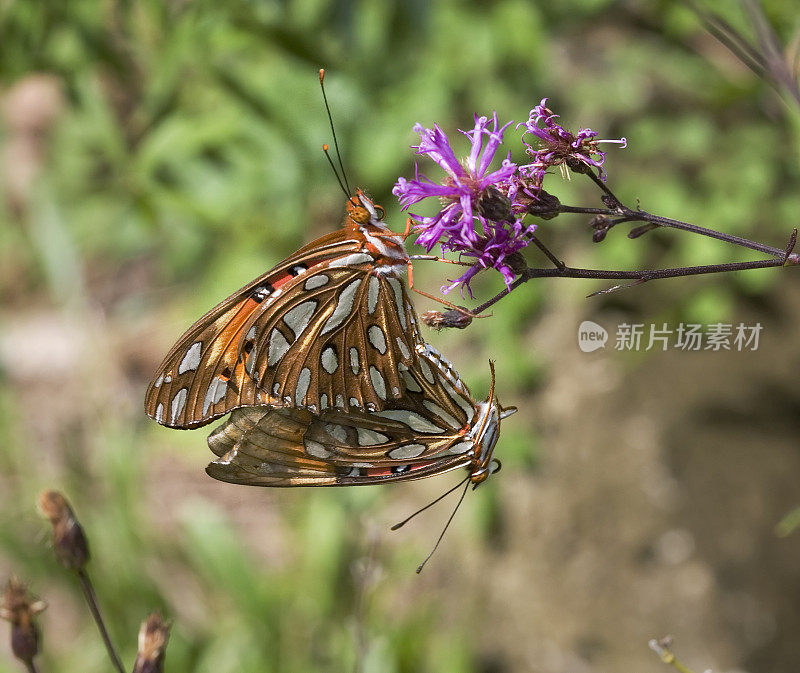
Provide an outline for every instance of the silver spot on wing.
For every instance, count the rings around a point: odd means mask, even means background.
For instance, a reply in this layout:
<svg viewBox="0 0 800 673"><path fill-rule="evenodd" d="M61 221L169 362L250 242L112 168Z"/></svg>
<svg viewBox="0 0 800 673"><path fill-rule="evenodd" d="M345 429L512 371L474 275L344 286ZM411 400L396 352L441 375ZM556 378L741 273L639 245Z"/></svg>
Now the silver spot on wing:
<svg viewBox="0 0 800 673"><path fill-rule="evenodd" d="M387 350L387 346L385 336L382 329L378 325L373 325L368 328L367 334L370 344L382 354L385 354Z"/></svg>
<svg viewBox="0 0 800 673"><path fill-rule="evenodd" d="M422 392L422 389L416 380L409 371L402 371L401 374L405 383L407 390L413 392Z"/></svg>
<svg viewBox="0 0 800 673"><path fill-rule="evenodd" d="M376 367L370 365L369 372L372 385L376 393L382 400L386 400L387 396L386 384L384 378Z"/></svg>
<svg viewBox="0 0 800 673"><path fill-rule="evenodd" d="M347 443L347 434L346 430L343 426L336 424L325 424L325 431L335 439L342 443Z"/></svg>
<svg viewBox="0 0 800 673"><path fill-rule="evenodd" d="M321 334L325 334L340 326L350 315L354 304L355 294L362 282L360 278L348 284L341 292L338 297L338 301L335 309L324 325Z"/></svg>
<svg viewBox="0 0 800 673"><path fill-rule="evenodd" d="M462 441L454 444L440 454L441 455L459 455L464 454L472 450L474 446L473 442L469 441Z"/></svg>
<svg viewBox="0 0 800 673"><path fill-rule="evenodd" d="M323 286L327 284L330 280L328 276L324 274L318 274L313 276L306 281L304 286L306 290L311 290L316 289Z"/></svg>
<svg viewBox="0 0 800 673"><path fill-rule="evenodd" d="M314 301L308 301L300 304L285 313L283 319L287 326L294 332L295 340L298 339L307 326L312 316L316 309L317 303Z"/></svg>
<svg viewBox="0 0 800 673"><path fill-rule="evenodd" d="M311 370L305 366L299 373L297 386L295 392L295 404L298 406L302 405L309 388L311 379Z"/></svg>
<svg viewBox="0 0 800 673"><path fill-rule="evenodd" d="M374 258L370 255L366 253L355 253L344 257L334 260L328 264L329 268L350 266L374 262Z"/></svg>
<svg viewBox="0 0 800 673"><path fill-rule="evenodd" d="M358 374L360 369L359 354L357 347L351 347L349 350L350 362L350 366L353 374Z"/></svg>
<svg viewBox="0 0 800 673"><path fill-rule="evenodd" d="M399 349L403 357L407 359L410 358L410 353L402 337L398 336L396 340Z"/></svg>
<svg viewBox="0 0 800 673"><path fill-rule="evenodd" d="M450 427L454 429L459 429L463 426L458 420L440 406L426 398L427 399L423 399L423 405L430 411L437 415Z"/></svg>
<svg viewBox="0 0 800 673"><path fill-rule="evenodd" d="M338 360L335 349L331 346L327 346L322 350L321 357L321 363L324 370L329 374L333 374L338 368Z"/></svg>
<svg viewBox="0 0 800 673"><path fill-rule="evenodd" d="M181 388L174 397L171 404L171 411L170 422L175 423L177 419L184 410L188 393L188 388Z"/></svg>
<svg viewBox="0 0 800 673"><path fill-rule="evenodd" d="M268 355L267 362L268 367L275 366L290 348L290 344L279 330L276 327L270 334Z"/></svg>
<svg viewBox="0 0 800 673"><path fill-rule="evenodd" d="M359 445L362 446L376 445L385 443L389 441L389 437L375 431L359 427L357 428L357 440Z"/></svg>
<svg viewBox="0 0 800 673"><path fill-rule="evenodd" d="M325 446L318 442L306 438L304 441L304 449L307 454L313 457L323 459L329 458L332 454Z"/></svg>
<svg viewBox="0 0 800 673"><path fill-rule="evenodd" d="M425 445L417 443L412 443L399 446L388 453L388 456L393 459L410 459L418 457L425 451L426 447Z"/></svg>
<svg viewBox="0 0 800 673"><path fill-rule="evenodd" d="M204 400L202 414L204 417L208 412L208 411L212 404L216 404L225 396L227 389L227 382L217 378L215 378L208 387Z"/></svg>
<svg viewBox="0 0 800 673"><path fill-rule="evenodd" d="M445 433L445 429L437 426L421 415L415 412L404 410L386 410L374 413L377 416L399 421L407 425L414 431L431 434Z"/></svg>
<svg viewBox="0 0 800 673"><path fill-rule="evenodd" d="M203 349L203 341L195 341L186 353L178 366L178 374L182 374L185 372L192 372L200 366L200 355Z"/></svg>
<svg viewBox="0 0 800 673"><path fill-rule="evenodd" d="M368 290L368 315L374 313L377 307L378 300L380 289L380 279L376 276L370 276Z"/></svg>

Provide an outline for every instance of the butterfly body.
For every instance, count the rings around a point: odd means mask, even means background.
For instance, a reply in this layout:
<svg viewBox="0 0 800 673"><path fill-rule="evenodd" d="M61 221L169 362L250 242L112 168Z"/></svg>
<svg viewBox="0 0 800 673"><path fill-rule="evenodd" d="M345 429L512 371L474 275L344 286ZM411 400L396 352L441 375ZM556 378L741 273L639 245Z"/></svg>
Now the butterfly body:
<svg viewBox="0 0 800 673"><path fill-rule="evenodd" d="M235 409L248 406L301 407L314 412L330 408L379 410L406 392L398 370L411 364L414 349L420 341L415 315L401 278L409 261L400 236L381 223L382 211L360 191L348 203L343 227L308 244L207 312L182 336L167 355L147 391L144 410L159 423L182 430L199 427Z"/></svg>

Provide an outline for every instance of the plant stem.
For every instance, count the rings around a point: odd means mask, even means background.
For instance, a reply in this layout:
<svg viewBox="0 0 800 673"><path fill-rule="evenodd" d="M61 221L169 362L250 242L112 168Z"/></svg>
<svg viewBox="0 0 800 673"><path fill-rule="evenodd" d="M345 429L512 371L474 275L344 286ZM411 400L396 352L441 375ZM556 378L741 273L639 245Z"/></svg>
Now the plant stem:
<svg viewBox="0 0 800 673"><path fill-rule="evenodd" d="M784 250L752 241L732 234L727 234L689 223L655 215L641 210L635 210L626 206L600 178L594 170L585 173L605 194L604 200L610 207L605 209L593 208L584 208L562 205L558 207L560 212L592 214L599 214L617 218L614 222L610 223L610 228L624 222L640 221L654 224L658 226L678 229L728 242L743 247L779 257L785 254Z"/></svg>
<svg viewBox="0 0 800 673"><path fill-rule="evenodd" d="M111 660L118 673L125 673L125 670L111 640L101 614L97 597L90 579L84 568L78 568L77 572L84 595L89 608L96 623Z"/></svg>
<svg viewBox="0 0 800 673"><path fill-rule="evenodd" d="M39 669L33 659L28 659L24 661L28 673L39 673Z"/></svg>
<svg viewBox="0 0 800 673"><path fill-rule="evenodd" d="M624 206L617 209L585 208L561 205L558 211L568 213L597 214L620 218L609 224L609 228L625 222L633 222L637 221L646 222L662 227L673 228L705 236L757 251L776 256L782 256L785 251L775 247L759 243L751 240L673 219L659 216L640 210L631 210Z"/></svg>
<svg viewBox="0 0 800 673"><path fill-rule="evenodd" d="M652 280L667 278L738 271L762 268L779 267L784 265L785 259L770 259L745 262L727 263L712 265L631 271L574 268L565 266L561 268L528 268L509 286L495 296L472 311L475 314L480 314L521 285L534 278L574 278L620 280L632 280L634 286ZM616 286L603 292L619 289L624 286ZM785 256L786 252L782 250L781 254Z"/></svg>

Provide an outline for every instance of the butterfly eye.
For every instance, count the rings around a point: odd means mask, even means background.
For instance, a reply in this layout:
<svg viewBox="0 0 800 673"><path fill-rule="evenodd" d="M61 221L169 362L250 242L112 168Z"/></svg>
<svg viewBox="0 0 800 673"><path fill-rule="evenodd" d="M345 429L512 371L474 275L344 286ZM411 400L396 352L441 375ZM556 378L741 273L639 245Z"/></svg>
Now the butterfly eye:
<svg viewBox="0 0 800 673"><path fill-rule="evenodd" d="M370 215L369 211L365 208L361 206L353 207L350 214L352 219L359 224L367 224L370 220Z"/></svg>
<svg viewBox="0 0 800 673"><path fill-rule="evenodd" d="M385 212L384 208L378 205L375 205L374 207L376 211L377 219L380 221L384 220L385 216Z"/></svg>

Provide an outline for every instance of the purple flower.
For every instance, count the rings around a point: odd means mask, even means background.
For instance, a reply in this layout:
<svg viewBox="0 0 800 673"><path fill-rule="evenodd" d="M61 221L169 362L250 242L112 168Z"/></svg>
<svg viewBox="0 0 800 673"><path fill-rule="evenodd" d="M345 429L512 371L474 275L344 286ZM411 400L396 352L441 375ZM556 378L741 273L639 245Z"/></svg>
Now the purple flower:
<svg viewBox="0 0 800 673"><path fill-rule="evenodd" d="M567 167L566 162L578 162L590 167L598 167L600 179L605 180L605 171L602 166L605 160L605 153L598 149L599 143L618 143L624 148L627 143L625 137L618 140L596 140L597 132L588 129L582 129L576 134L568 131L555 121L559 116L552 113L546 106L547 99L543 98L539 105L531 110L528 121L522 124L526 129L523 139L527 153L533 157L534 162L519 167L519 176L532 180L535 185L540 186L548 167L560 166L563 173ZM524 141L524 136L529 133L538 138L540 147L536 148Z"/></svg>
<svg viewBox="0 0 800 673"><path fill-rule="evenodd" d="M446 135L437 124L431 130L417 123L413 129L420 134L420 144L413 147L417 154L426 154L447 173L440 184L421 174L417 165L413 181L400 177L393 190L404 210L428 197L438 197L443 206L436 215L428 217L411 213L419 236L415 241L429 251L439 242L444 250L456 251L462 255L475 258L476 262L464 275L443 291L448 292L460 284L469 289L469 280L482 269L493 267L501 272L509 284L515 276L505 261L507 256L526 246L529 242L522 236L536 227L525 227L514 218L513 200L508 197L508 186L517 169L509 154L499 169L490 172L489 168L502 141L504 132L511 122L499 127L496 111L491 119L475 116L475 127L469 132L461 131L471 142L470 155L462 162L457 159Z"/></svg>
<svg viewBox="0 0 800 673"><path fill-rule="evenodd" d="M474 262L467 271L449 285L441 288L442 293L447 294L458 286L462 286L462 296L464 288L473 297L469 282L481 271L488 268L494 268L500 272L509 287L518 274L513 270L511 257L530 243L529 235L535 233L536 225L525 225L518 219L494 222L478 214L477 218L483 231L475 241L465 245L460 242L452 240L440 243L443 249L459 252L460 258L474 258Z"/></svg>

